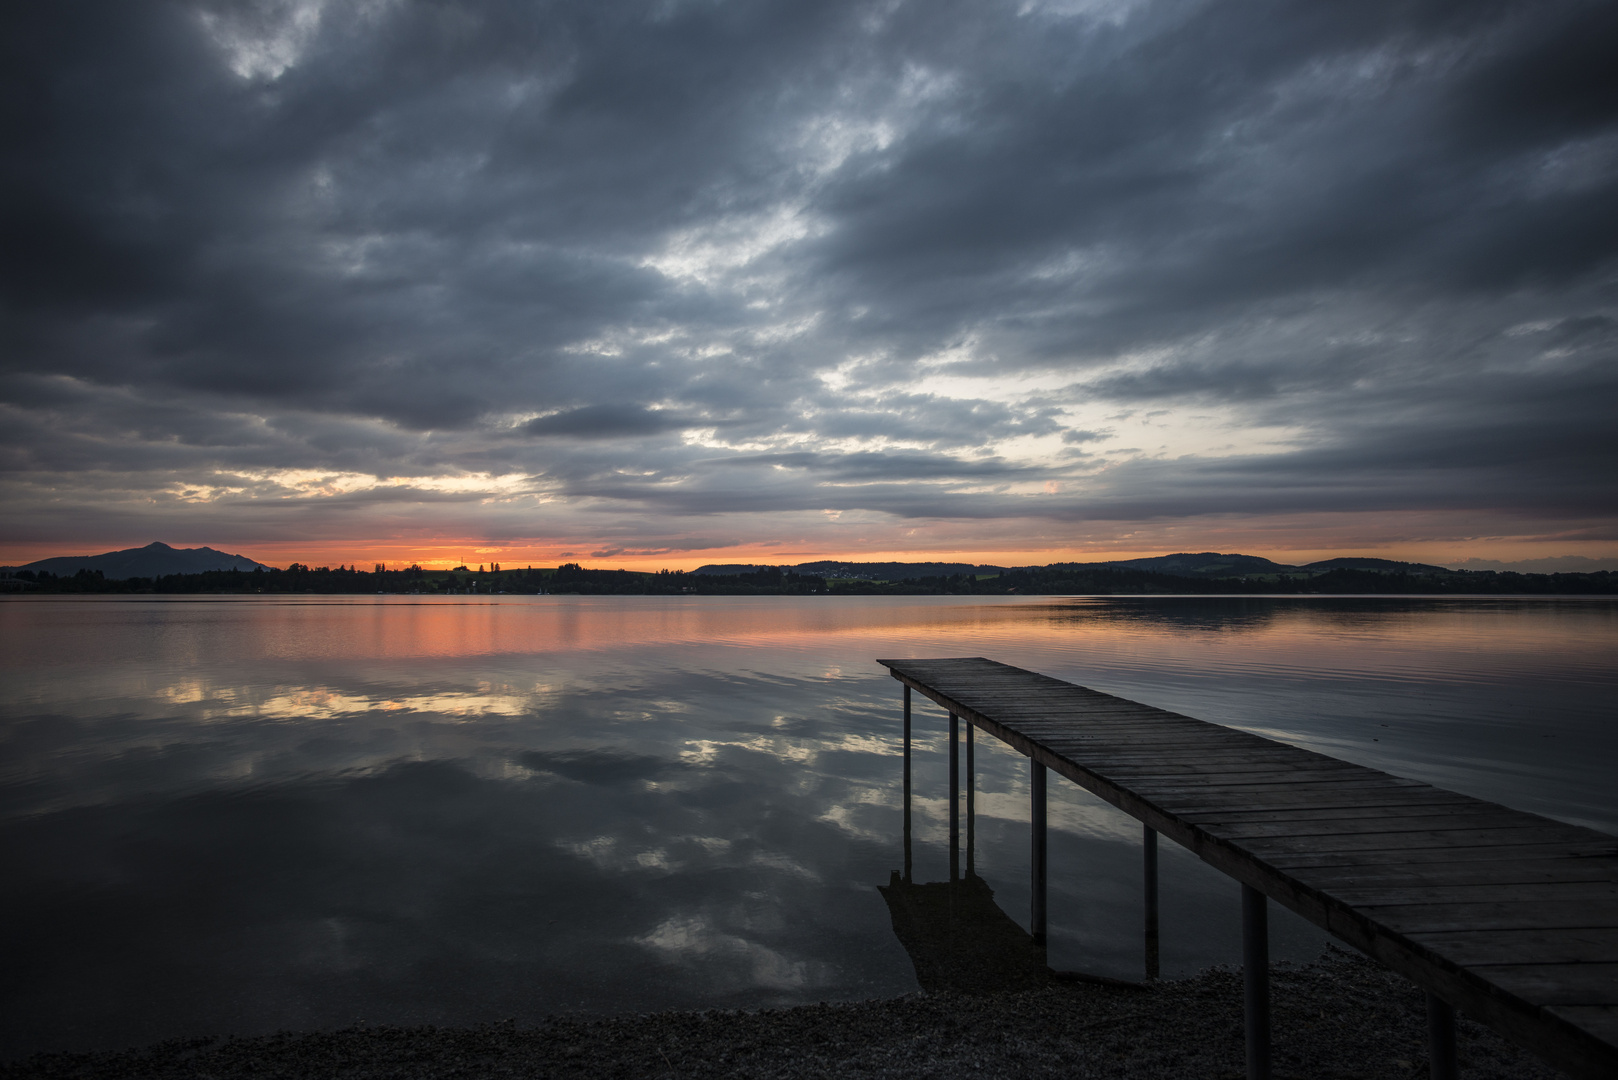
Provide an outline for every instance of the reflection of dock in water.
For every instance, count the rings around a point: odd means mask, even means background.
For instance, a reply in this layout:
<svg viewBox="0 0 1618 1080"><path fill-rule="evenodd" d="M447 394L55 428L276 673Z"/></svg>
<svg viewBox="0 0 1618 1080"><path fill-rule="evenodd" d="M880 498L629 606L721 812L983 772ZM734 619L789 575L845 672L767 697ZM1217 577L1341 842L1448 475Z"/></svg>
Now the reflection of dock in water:
<svg viewBox="0 0 1618 1080"><path fill-rule="evenodd" d="M894 932L912 959L920 986L929 992L985 993L1033 989L1049 985L1057 978L1047 965L1045 948L995 903L993 891L983 879L972 874L954 882L909 883L896 870L887 886L878 887L891 913Z"/></svg>
<svg viewBox="0 0 1618 1080"><path fill-rule="evenodd" d="M894 933L911 957L919 984L927 992L988 993L1034 989L1058 982L1082 981L1136 988L1139 984L1078 972L1054 972L1048 965L1042 913L1036 906L1035 932L1026 931L995 902L993 890L975 871L975 748L972 727L967 726L965 744L965 874L960 873L960 766L958 724L952 716L951 751L950 881L918 883L913 880L912 785L910 758L910 717L907 698L905 733L903 830L904 872L894 871L887 886L877 887L889 907ZM1154 877L1147 943L1147 977L1157 976L1157 939ZM1036 833L1034 856L1038 877L1043 880L1043 829Z"/></svg>

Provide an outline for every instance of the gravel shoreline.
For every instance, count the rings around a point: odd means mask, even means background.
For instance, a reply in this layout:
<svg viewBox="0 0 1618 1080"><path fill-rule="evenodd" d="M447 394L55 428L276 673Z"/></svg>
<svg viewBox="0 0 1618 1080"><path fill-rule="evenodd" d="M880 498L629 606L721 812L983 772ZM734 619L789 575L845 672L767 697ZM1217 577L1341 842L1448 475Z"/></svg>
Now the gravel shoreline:
<svg viewBox="0 0 1618 1080"><path fill-rule="evenodd" d="M1216 968L1194 978L1127 988L1066 980L1030 990L987 994L919 993L900 998L758 1011L673 1012L604 1018L556 1017L530 1029L498 1024L472 1028L359 1028L255 1037L175 1040L129 1051L41 1055L0 1065L0 1080L101 1080L105 1078L339 1078L360 1080L468 1077L643 1078L675 1077L1050 1078L1242 1078L1241 974ZM1355 954L1335 949L1309 966L1275 965L1272 976L1275 1076L1334 1080L1426 1077L1425 1016L1422 995L1406 980ZM1459 1026L1459 1050L1466 1080L1552 1080L1563 1075L1464 1017Z"/></svg>

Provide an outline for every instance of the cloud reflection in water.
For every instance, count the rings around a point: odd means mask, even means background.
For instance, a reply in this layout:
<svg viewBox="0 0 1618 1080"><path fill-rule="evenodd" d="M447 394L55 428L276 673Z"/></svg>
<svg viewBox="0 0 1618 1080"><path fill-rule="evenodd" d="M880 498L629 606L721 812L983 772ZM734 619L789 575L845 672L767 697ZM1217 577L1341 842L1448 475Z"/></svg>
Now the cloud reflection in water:
<svg viewBox="0 0 1618 1080"><path fill-rule="evenodd" d="M1613 736L1596 722L1612 695L1613 605L1426 605L1397 602L1120 600L1064 603L883 598L861 601L513 598L509 603L73 601L0 605L6 697L0 770L0 920L6 955L1 1052L122 1045L178 1034L322 1027L354 1022L467 1023L556 1012L766 1004L905 993L918 985L877 890L899 864L898 690L869 659L877 655L987 655L1216 721L1241 723L1413 776L1437 770L1480 794L1571 816L1618 819L1591 767ZM1139 974L1138 826L1067 785L1052 786L1052 964L1128 977ZM977 867L1011 918L1026 922L1026 762L986 737L978 741ZM1234 887L1188 856L1164 848L1164 972L1235 959ZM918 711L915 823L918 881L942 877L948 813L942 717ZM1278 954L1310 955L1320 935L1278 919ZM1551 714L1512 714L1528 698L1557 705ZM1538 723L1563 736L1556 750L1540 748Z"/></svg>

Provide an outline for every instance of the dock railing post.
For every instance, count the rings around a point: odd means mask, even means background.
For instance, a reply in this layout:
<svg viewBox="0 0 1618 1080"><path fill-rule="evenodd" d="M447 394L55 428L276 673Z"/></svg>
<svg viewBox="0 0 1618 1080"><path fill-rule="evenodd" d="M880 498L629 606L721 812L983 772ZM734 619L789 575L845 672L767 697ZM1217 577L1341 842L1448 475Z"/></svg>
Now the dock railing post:
<svg viewBox="0 0 1618 1080"><path fill-rule="evenodd" d="M903 872L904 880L908 885L913 879L911 802L912 804L912 703L911 688L907 683L903 688Z"/></svg>
<svg viewBox="0 0 1618 1080"><path fill-rule="evenodd" d="M950 715L950 819L949 842L950 879L952 883L959 879L959 866L960 784L959 761L959 717L953 711Z"/></svg>
<svg viewBox="0 0 1618 1080"><path fill-rule="evenodd" d="M1044 946L1047 936L1047 768L1042 764L1031 759L1031 935L1036 945Z"/></svg>
<svg viewBox="0 0 1618 1080"><path fill-rule="evenodd" d="M1244 883L1242 889L1244 1004L1247 1080L1271 1080L1271 1050L1267 910L1267 898L1262 892Z"/></svg>
<svg viewBox="0 0 1618 1080"><path fill-rule="evenodd" d="M1458 1080L1455 1013L1453 1006L1431 992L1426 992L1426 999L1428 1018L1429 1080Z"/></svg>
<svg viewBox="0 0 1618 1080"><path fill-rule="evenodd" d="M1148 980L1158 979L1160 972L1160 954L1158 884L1158 833L1149 826L1144 826L1143 847L1145 975Z"/></svg>

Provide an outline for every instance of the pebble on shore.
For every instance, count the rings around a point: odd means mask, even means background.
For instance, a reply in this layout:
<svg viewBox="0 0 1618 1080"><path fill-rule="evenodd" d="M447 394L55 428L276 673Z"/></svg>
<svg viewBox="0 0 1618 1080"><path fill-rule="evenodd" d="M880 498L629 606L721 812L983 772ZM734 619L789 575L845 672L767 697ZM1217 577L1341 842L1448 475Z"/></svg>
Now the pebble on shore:
<svg viewBox="0 0 1618 1080"><path fill-rule="evenodd" d="M1240 972L1216 968L1189 979L1125 987L1057 980L1035 989L993 993L925 992L892 999L755 1011L674 1012L605 1018L557 1017L529 1029L506 1023L457 1029L373 1027L255 1037L182 1039L119 1052L43 1054L0 1065L0 1080L311 1078L426 1080L441 1077L588 1078L730 1077L813 1078L1139 1078L1237 1080L1244 1076ZM1426 1077L1425 1014L1422 995L1410 982L1355 954L1336 949L1305 967L1279 964L1272 971L1275 1077L1329 1080ZM1458 1048L1467 1080L1552 1080L1561 1075L1480 1025L1461 1019Z"/></svg>

